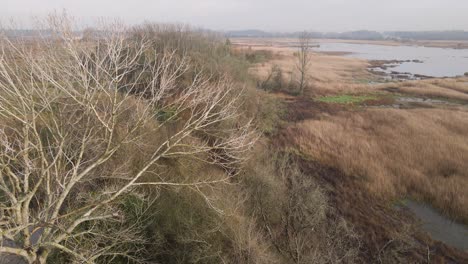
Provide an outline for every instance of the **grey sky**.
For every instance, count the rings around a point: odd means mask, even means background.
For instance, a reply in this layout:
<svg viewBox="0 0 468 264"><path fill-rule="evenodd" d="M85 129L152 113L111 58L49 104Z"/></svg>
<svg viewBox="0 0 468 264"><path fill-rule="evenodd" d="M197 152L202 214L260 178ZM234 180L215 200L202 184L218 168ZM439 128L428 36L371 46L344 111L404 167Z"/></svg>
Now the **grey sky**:
<svg viewBox="0 0 468 264"><path fill-rule="evenodd" d="M130 23L136 23L144 21L188 23L197 26L219 30L246 29L260 29L274 31L310 30L325 31L342 31L364 29L384 31L385 30L448 30L457 29L468 30L468 0L290 0L286 1L282 0L0 0L0 15L3 19L11 17L22 18L46 14L51 11L65 9L72 15L86 19L91 19L95 17L119 17Z"/></svg>

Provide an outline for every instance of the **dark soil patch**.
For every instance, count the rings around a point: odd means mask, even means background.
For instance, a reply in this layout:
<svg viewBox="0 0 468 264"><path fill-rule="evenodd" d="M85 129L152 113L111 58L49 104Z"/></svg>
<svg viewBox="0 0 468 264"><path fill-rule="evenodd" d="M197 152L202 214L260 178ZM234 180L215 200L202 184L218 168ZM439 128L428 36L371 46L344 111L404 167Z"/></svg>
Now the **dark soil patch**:
<svg viewBox="0 0 468 264"><path fill-rule="evenodd" d="M312 100L307 98L298 97L294 100L290 100L286 101L288 112L287 110L286 121L293 122L297 122L308 119L317 119L320 115L327 114L333 115L348 108L345 105L333 104L317 101Z"/></svg>
<svg viewBox="0 0 468 264"><path fill-rule="evenodd" d="M423 61L417 60L370 60L369 63L368 71L373 74L379 77L383 77L384 79L388 79L401 81L410 80L415 80L430 79L435 77L425 75L417 74L413 74L406 72L390 71L390 69L394 68L403 63L410 63L408 62L417 63L424 63Z"/></svg>
<svg viewBox="0 0 468 264"><path fill-rule="evenodd" d="M372 100L368 100L363 103L366 106L377 106L388 105L392 105L395 103L395 99L393 97L389 96L384 96L386 97L380 97L376 99Z"/></svg>
<svg viewBox="0 0 468 264"><path fill-rule="evenodd" d="M390 87L382 89L384 91L390 92L393 93L399 93L401 90L397 87Z"/></svg>
<svg viewBox="0 0 468 264"><path fill-rule="evenodd" d="M330 202L337 214L354 226L355 230L361 237L362 247L360 251L360 257L368 263L427 263L429 258L429 263L468 263L468 253L449 247L440 242L434 241L427 235L419 230L417 220L406 210L397 210L387 201L375 197L366 191L362 181L358 178L346 175L340 170L316 162L298 158L302 170L308 175L317 179L328 191Z"/></svg>

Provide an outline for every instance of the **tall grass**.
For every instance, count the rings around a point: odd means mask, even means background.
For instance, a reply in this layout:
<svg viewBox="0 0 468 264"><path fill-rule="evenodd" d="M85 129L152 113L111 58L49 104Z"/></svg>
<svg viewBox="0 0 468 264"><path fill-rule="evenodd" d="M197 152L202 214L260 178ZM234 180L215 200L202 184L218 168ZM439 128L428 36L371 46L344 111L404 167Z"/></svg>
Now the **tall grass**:
<svg viewBox="0 0 468 264"><path fill-rule="evenodd" d="M468 102L468 87L466 78L458 78L456 79L435 79L420 81L411 81L398 83L394 83L382 85L379 88L401 93L408 94L415 96L442 98L463 102L465 103Z"/></svg>
<svg viewBox="0 0 468 264"><path fill-rule="evenodd" d="M296 158L286 153L278 152L268 147L258 147L255 152L255 157L247 164L245 172L240 183L247 195L245 202L246 208L257 220L257 226L265 235L281 258L280 263L338 263L342 262L351 263L357 262L360 245L359 237L345 220L335 214L334 209L330 206L326 192L311 175L299 168Z"/></svg>
<svg viewBox="0 0 468 264"><path fill-rule="evenodd" d="M318 120L305 121L290 128L288 134L298 149L303 153L315 159L343 170L349 175L359 176L364 180L369 191L380 196L397 198L407 196L431 203L441 211L454 218L468 222L468 197L466 193L468 186L468 166L466 162L468 155L468 142L465 135L468 130L468 112L436 109L416 109L410 110L382 109L374 109L362 112L346 113Z"/></svg>
<svg viewBox="0 0 468 264"><path fill-rule="evenodd" d="M372 84L380 79L367 71L368 61L333 54L315 53L312 57L312 64L310 72L310 85L302 98L272 93L285 107L285 119L278 132L272 139L273 145L298 157L300 167L306 170L297 172L295 162L287 163L290 168L286 183L281 183L281 159L257 160L263 155L253 154L257 158L250 161L256 163L260 171L251 174L257 177L247 177L244 184L255 197L248 200L249 207L262 222L266 232L284 258L290 249L282 221L285 217L285 200L297 200L289 191L296 181L295 177L300 174L306 177L313 175L320 183L318 192L308 188L310 193L302 195L304 201L317 212L321 212L320 201L326 206L327 215L333 215L333 208L348 221L354 224L363 244L358 253L362 258L355 261L374 263L411 263L455 261L466 261L466 254L451 249L422 235L416 222L405 210L397 211L394 207L396 200L407 197L429 203L450 217L468 223L468 198L465 192L468 188L467 146L468 112L465 105L467 84L467 78L435 79L421 81L391 82L380 85ZM294 71L294 50L284 45L272 45L261 40L250 40L243 45L251 45L253 51L269 51L273 53L271 59L254 64L250 72L274 91L280 83L286 83L298 77ZM393 109L395 92L399 96L413 96L421 98L441 98L448 104L432 105L404 105L405 109ZM341 232L341 236L333 241L345 241L344 247L352 255L354 247L346 247L346 241L357 243L350 232ZM376 99L364 105L340 104L350 102L356 99ZM272 81L275 74L271 75L273 67L281 69L282 81ZM326 230L326 238L336 234L332 228L317 224ZM315 186L313 181L302 180L300 186ZM337 256L337 249L332 245L330 254ZM327 218L332 225L341 226L337 222ZM318 230L316 234L321 240L325 237ZM326 189L329 195L318 195ZM331 199L329 204L319 197ZM303 203L295 202L299 209ZM378 98L366 98L373 94ZM315 252L322 252L318 247Z"/></svg>

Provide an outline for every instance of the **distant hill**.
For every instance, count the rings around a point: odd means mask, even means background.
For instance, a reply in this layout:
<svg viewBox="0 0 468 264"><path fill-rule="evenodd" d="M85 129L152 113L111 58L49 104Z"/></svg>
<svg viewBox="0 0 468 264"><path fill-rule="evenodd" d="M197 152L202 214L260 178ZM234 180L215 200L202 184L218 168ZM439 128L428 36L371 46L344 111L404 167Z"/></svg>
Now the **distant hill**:
<svg viewBox="0 0 468 264"><path fill-rule="evenodd" d="M273 37L273 36L275 33L268 32L260 30L240 30L236 31L228 31L226 34L226 36L231 37Z"/></svg>
<svg viewBox="0 0 468 264"><path fill-rule="evenodd" d="M369 31L364 30L360 31L355 31L338 33L332 32L327 33L317 32L309 32L312 38L321 38L342 39L375 40L385 39L384 38L383 34L375 31ZM226 32L226 37L255 37L262 38L271 37L275 37L294 38L299 36L302 32L292 32L286 33L270 32L259 30L240 30L238 31L230 31Z"/></svg>
<svg viewBox="0 0 468 264"><path fill-rule="evenodd" d="M384 34L389 38L409 39L414 40L468 40L468 31L419 31L421 32L415 31L396 31L394 32L385 32Z"/></svg>
<svg viewBox="0 0 468 264"><path fill-rule="evenodd" d="M402 40L464 40L468 41L468 31L457 30L449 31L394 31L382 32L363 30L358 31L338 32L309 32L312 38L321 39L338 39L361 40L383 40L387 39ZM228 31L224 33L226 37L236 38L237 37L272 38L297 38L302 32L271 32L254 29L249 29L245 30ZM7 30L3 32L10 37L24 37L51 36L52 32L49 30ZM76 36L81 36L83 32L75 32Z"/></svg>
<svg viewBox="0 0 468 264"><path fill-rule="evenodd" d="M313 38L322 39L339 39L362 40L383 40L387 39L410 40L468 40L468 31L396 31L382 32L363 30L358 31L338 32L309 32ZM264 31L260 30L251 29L249 30L245 30L229 31L225 33L227 37L247 37L270 38L274 37L279 38L294 38L299 36L300 32L293 32L285 33Z"/></svg>
<svg viewBox="0 0 468 264"><path fill-rule="evenodd" d="M354 31L338 33L322 33L322 34L321 38L334 39L342 39L363 40L382 40L385 38L384 37L381 33L374 31L360 30L362 31Z"/></svg>

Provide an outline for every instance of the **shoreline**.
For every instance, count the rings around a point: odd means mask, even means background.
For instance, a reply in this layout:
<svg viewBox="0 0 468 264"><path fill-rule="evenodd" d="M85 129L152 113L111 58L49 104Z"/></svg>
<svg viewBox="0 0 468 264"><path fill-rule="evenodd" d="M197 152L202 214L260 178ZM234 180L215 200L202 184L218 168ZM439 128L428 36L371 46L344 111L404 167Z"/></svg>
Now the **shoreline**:
<svg viewBox="0 0 468 264"><path fill-rule="evenodd" d="M313 44L328 43L336 43L359 44L365 44L387 46L414 46L438 48L464 49L468 49L468 41L447 40L422 40L406 41L384 40L358 40L336 39L312 39ZM297 43L297 39L291 38L266 38L244 37L229 38L233 44L237 46L252 46L281 47L292 47Z"/></svg>

